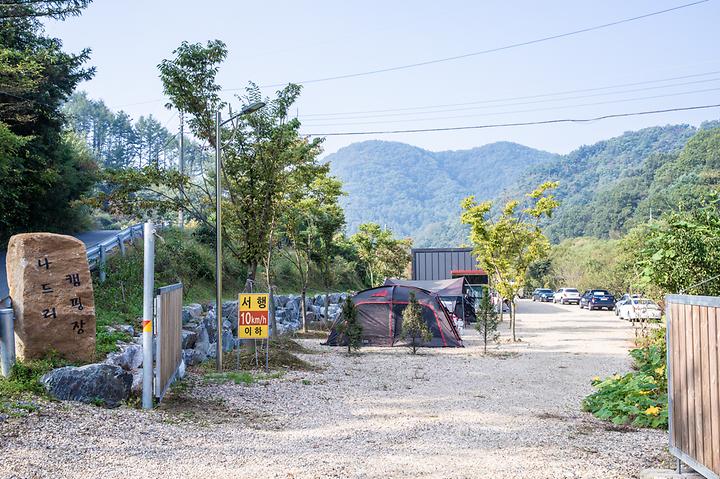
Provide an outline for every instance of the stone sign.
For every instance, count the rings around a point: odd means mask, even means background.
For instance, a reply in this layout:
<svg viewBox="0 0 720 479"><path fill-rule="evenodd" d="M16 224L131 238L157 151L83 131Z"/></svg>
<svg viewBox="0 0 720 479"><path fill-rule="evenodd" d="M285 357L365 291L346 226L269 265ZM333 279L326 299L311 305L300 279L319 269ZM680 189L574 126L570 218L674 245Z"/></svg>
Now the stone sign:
<svg viewBox="0 0 720 479"><path fill-rule="evenodd" d="M96 325L92 282L84 244L77 239L69 236L46 233L28 233L11 236L8 246L6 261L8 284L15 314L15 325L17 356L21 359L39 358L51 351L55 351L68 360L92 361L95 351Z"/></svg>

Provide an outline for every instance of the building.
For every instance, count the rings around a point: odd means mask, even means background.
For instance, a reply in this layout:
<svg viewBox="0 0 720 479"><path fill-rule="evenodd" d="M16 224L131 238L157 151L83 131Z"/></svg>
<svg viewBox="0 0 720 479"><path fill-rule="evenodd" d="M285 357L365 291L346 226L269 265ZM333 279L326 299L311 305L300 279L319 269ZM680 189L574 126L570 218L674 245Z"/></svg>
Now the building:
<svg viewBox="0 0 720 479"><path fill-rule="evenodd" d="M472 253L472 248L418 248L412 250L412 279L422 281L441 280L465 277L473 289L477 291L488 284L488 276L486 272L478 267L476 259Z"/></svg>

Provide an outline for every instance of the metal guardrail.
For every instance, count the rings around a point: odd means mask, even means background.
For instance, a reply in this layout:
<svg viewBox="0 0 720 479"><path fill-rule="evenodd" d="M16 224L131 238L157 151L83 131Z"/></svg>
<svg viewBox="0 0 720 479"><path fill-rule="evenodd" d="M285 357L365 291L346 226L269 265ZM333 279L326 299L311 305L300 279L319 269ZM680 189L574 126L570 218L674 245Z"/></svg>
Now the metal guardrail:
<svg viewBox="0 0 720 479"><path fill-rule="evenodd" d="M143 237L143 224L141 223L132 226L121 231L116 235L101 242L87 249L87 254L89 266L91 270L96 269L105 264L108 253L117 248L119 248L123 257L125 253L125 245L127 241L132 242L135 238L139 238ZM102 283L105 279L105 272L103 268L100 268L100 280Z"/></svg>

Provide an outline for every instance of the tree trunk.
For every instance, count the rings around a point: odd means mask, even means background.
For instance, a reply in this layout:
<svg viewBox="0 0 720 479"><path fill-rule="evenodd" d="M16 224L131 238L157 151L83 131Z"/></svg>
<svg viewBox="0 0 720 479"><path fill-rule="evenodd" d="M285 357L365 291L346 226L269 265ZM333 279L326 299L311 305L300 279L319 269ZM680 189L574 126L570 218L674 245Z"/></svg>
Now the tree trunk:
<svg viewBox="0 0 720 479"><path fill-rule="evenodd" d="M303 331L307 333L308 331L308 326L306 316L306 289L304 286L301 291L301 312Z"/></svg>
<svg viewBox="0 0 720 479"><path fill-rule="evenodd" d="M254 284L255 281L257 268L258 266L258 262L257 260L253 260L250 264L249 266L247 275L247 279L251 280Z"/></svg>
<svg viewBox="0 0 720 479"><path fill-rule="evenodd" d="M502 324L504 317L504 298L503 298L499 295L498 294L499 304L499 320Z"/></svg>
<svg viewBox="0 0 720 479"><path fill-rule="evenodd" d="M516 335L516 309L515 300L511 301L511 318L512 336L513 342L517 342Z"/></svg>
<svg viewBox="0 0 720 479"><path fill-rule="evenodd" d="M270 326L272 333L271 335L274 340L278 337L276 319L275 315L274 294L272 286L268 286L268 294L269 298L268 305L268 318Z"/></svg>

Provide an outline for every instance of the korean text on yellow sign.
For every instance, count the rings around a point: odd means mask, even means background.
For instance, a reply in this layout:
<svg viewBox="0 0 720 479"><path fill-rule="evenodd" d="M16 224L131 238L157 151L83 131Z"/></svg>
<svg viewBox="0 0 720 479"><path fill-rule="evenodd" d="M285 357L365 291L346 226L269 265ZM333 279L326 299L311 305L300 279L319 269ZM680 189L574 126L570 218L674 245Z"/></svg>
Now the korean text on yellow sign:
<svg viewBox="0 0 720 479"><path fill-rule="evenodd" d="M260 293L254 294L239 294L238 323L238 337L242 339L264 339L269 337L268 316L269 298L268 294Z"/></svg>

